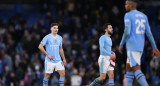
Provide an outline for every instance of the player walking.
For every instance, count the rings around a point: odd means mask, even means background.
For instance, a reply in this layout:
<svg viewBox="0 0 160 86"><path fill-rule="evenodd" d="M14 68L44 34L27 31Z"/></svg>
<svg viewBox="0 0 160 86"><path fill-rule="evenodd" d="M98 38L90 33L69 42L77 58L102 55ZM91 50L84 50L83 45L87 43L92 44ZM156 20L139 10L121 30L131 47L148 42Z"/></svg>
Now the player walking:
<svg viewBox="0 0 160 86"><path fill-rule="evenodd" d="M93 81L89 86L97 86L97 84L105 80L106 76L106 72L107 73L109 77L109 82L108 80L109 86L114 86L114 69L113 64L115 67L114 59L116 58L115 53L111 51L112 43L112 41L110 37L113 33L113 29L111 25L111 24L108 23L104 25L103 28L105 32L105 34L101 36L99 40L100 50L100 56L98 60L100 72L100 76Z"/></svg>
<svg viewBox="0 0 160 86"><path fill-rule="evenodd" d="M134 77L135 76L137 80L140 84L142 86L148 86L148 84L144 75L140 69L140 65L142 53L144 48L145 36L145 32L148 38L151 43L153 49L153 53L157 56L159 56L160 54L159 50L157 48L153 37L151 32L147 16L141 12L136 10L137 0L126 0L126 6L125 4L126 11L130 11L126 13L124 18L125 28L123 36L120 44L119 51L119 52L123 53L121 51L124 44L126 41L127 55L127 63L126 70L127 68L126 77L126 86L132 86L133 81Z"/></svg>

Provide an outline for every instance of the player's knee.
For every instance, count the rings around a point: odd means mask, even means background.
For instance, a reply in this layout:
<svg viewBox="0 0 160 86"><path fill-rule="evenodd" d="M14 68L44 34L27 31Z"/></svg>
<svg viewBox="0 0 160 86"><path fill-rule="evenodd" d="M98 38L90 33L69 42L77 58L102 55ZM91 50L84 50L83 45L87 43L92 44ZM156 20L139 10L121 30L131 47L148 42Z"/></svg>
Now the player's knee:
<svg viewBox="0 0 160 86"><path fill-rule="evenodd" d="M128 71L132 71L132 69L129 64L127 64L126 69Z"/></svg>
<svg viewBox="0 0 160 86"><path fill-rule="evenodd" d="M49 74L45 74L45 78L49 79L51 75Z"/></svg>
<svg viewBox="0 0 160 86"><path fill-rule="evenodd" d="M106 76L101 76L99 79L101 82L105 80L106 78Z"/></svg>
<svg viewBox="0 0 160 86"><path fill-rule="evenodd" d="M135 66L131 68L133 69L132 70L135 72L135 71L140 69L140 66Z"/></svg>
<svg viewBox="0 0 160 86"><path fill-rule="evenodd" d="M132 71L132 68L126 68L127 71Z"/></svg>
<svg viewBox="0 0 160 86"><path fill-rule="evenodd" d="M109 79L114 79L114 74L112 73L108 75L109 77Z"/></svg>
<svg viewBox="0 0 160 86"><path fill-rule="evenodd" d="M59 75L62 77L65 77L65 72L63 72Z"/></svg>

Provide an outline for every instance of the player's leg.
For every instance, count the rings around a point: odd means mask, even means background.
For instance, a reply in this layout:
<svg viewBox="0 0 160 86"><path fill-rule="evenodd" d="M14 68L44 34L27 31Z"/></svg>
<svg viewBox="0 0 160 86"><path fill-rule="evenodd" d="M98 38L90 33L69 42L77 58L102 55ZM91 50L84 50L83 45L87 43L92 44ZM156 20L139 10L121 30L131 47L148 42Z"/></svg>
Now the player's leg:
<svg viewBox="0 0 160 86"><path fill-rule="evenodd" d="M145 77L140 68L140 66L136 66L132 67L132 68L134 72L134 74L137 80L140 84L142 86L149 86L147 82Z"/></svg>
<svg viewBox="0 0 160 86"><path fill-rule="evenodd" d="M52 72L53 74L53 69L55 68L52 67L52 63L50 62L45 61L44 67L45 65L44 69L45 67L45 76L43 80L43 86L48 86L48 81L51 75Z"/></svg>
<svg viewBox="0 0 160 86"><path fill-rule="evenodd" d="M133 73L131 66L130 68L130 64L127 63L126 68L127 72L126 73L126 86L132 86L134 78L134 71Z"/></svg>
<svg viewBox="0 0 160 86"><path fill-rule="evenodd" d="M43 86L48 86L48 81L51 75L52 74L45 73L45 76L43 80Z"/></svg>
<svg viewBox="0 0 160 86"><path fill-rule="evenodd" d="M134 73L130 65L131 63L130 55L130 51L127 51L127 59L126 72L126 86L132 86L134 78Z"/></svg>
<svg viewBox="0 0 160 86"><path fill-rule="evenodd" d="M114 70L111 70L107 71L107 73L109 77L109 82L108 80L109 85L107 86L114 86Z"/></svg>
<svg viewBox="0 0 160 86"><path fill-rule="evenodd" d="M56 69L59 74L60 74L59 83L60 86L64 86L65 74L65 69L62 61L60 62L58 62L56 66L56 67L55 71Z"/></svg>
<svg viewBox="0 0 160 86"><path fill-rule="evenodd" d="M105 59L107 58L103 56L100 56L98 60L100 72L100 76L93 81L89 86L97 86L97 84L105 80L106 76L107 69L109 65L109 60Z"/></svg>
<svg viewBox="0 0 160 86"><path fill-rule="evenodd" d="M97 84L105 80L106 76L106 73L100 73L100 76L93 81L89 86L97 86Z"/></svg>
<svg viewBox="0 0 160 86"><path fill-rule="evenodd" d="M144 75L140 69L140 64L141 60L142 52L137 52L133 51L135 52L130 52L131 54L130 55L131 61L132 59L131 64L132 69L134 72L134 74L137 80L140 84L142 86L149 86Z"/></svg>
<svg viewBox="0 0 160 86"><path fill-rule="evenodd" d="M59 75L60 73L59 84L60 86L64 86L65 74L65 70L58 70Z"/></svg>

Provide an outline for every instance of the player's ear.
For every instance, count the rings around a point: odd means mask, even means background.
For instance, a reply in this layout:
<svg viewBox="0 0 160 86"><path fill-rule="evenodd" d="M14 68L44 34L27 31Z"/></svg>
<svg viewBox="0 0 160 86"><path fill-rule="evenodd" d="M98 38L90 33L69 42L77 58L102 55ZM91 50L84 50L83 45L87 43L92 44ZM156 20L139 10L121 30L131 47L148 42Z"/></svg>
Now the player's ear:
<svg viewBox="0 0 160 86"><path fill-rule="evenodd" d="M105 30L107 33L108 29L108 28L106 28Z"/></svg>

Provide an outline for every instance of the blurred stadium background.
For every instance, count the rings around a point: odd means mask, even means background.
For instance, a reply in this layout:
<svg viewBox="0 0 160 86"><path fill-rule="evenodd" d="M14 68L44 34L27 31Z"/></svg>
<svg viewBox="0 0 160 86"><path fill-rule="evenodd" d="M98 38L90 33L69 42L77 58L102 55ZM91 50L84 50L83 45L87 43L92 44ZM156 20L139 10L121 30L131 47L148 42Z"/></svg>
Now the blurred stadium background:
<svg viewBox="0 0 160 86"><path fill-rule="evenodd" d="M116 58L115 77L115 82L116 86L125 86L125 68L126 59L125 48L122 55L118 53L117 48L120 42L124 28L123 20L125 12L124 3L125 5L125 0L0 0L0 86L42 86L42 83L44 71L44 55L40 53L37 47L44 36L50 32L50 23L54 22L58 22L60 24L59 29L59 33L63 38L63 45L66 58L68 63L66 67L66 77L65 82L66 86L72 86L70 85L80 86L89 84L93 79L99 76L99 69L98 65L97 60L99 56L99 47L98 40L101 33L101 27L104 23L109 22L113 25L114 29L114 34L112 37L113 45L113 49L116 53L117 59ZM146 77L148 82L152 86L160 86L160 58L156 58L152 53L152 48L147 38L146 40L145 47L142 58L142 70ZM142 11L148 16L152 32L159 50L160 48L160 0L140 0L140 4L138 6L138 10ZM58 86L58 81L57 77L59 77L57 73L54 73L49 82L50 86ZM139 86L136 80L134 82L134 86ZM107 79L102 83L107 85Z"/></svg>

